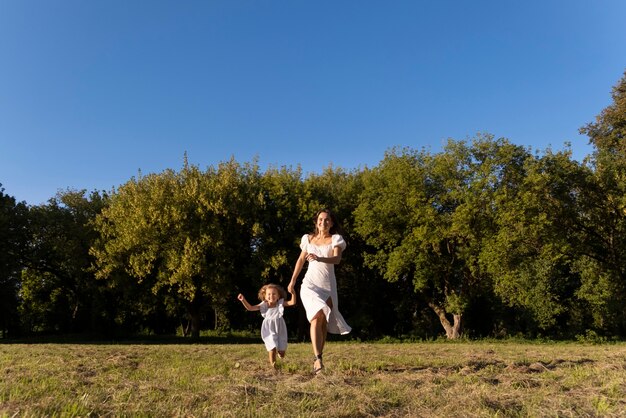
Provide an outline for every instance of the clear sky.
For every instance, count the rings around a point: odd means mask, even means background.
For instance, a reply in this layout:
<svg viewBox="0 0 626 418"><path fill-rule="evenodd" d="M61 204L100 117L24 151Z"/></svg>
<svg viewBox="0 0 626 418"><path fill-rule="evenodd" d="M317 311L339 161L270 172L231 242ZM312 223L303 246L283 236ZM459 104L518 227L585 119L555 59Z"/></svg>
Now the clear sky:
<svg viewBox="0 0 626 418"><path fill-rule="evenodd" d="M305 173L318 173L331 164L348 170L376 166L392 146L405 146L438 152L448 138L464 140L485 132L534 149L561 149L571 141L574 157L580 160L592 150L578 131L611 102L611 91L626 71L626 0L473 0L378 0L183 0L0 0L0 181L5 193L31 205L42 204L62 189L110 191L138 175L182 168L185 151L190 163L204 169L233 157L242 164L258 157L261 168L300 165Z"/></svg>

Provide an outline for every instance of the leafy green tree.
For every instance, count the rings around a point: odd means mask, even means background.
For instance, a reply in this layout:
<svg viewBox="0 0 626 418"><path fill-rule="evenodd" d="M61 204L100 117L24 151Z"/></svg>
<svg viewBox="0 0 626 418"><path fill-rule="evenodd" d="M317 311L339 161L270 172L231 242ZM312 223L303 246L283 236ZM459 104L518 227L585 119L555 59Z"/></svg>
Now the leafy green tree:
<svg viewBox="0 0 626 418"><path fill-rule="evenodd" d="M613 91L614 103L601 112L595 123L591 123L580 130L588 135L595 150L584 165L572 160L570 150L554 153L549 150L540 158L528 159L524 167L524 180L515 188L507 188L497 216L498 232L492 241L486 244L482 260L486 269L493 275L495 292L512 306L528 310L540 331L568 337L589 328L606 333L623 336L626 325L623 302L626 295L624 259L626 252L625 218L626 164L626 76Z"/></svg>
<svg viewBox="0 0 626 418"><path fill-rule="evenodd" d="M242 269L250 260L253 249L253 213L260 198L256 181L258 170L256 165L241 165L233 160L209 168L204 172L186 163L179 173L170 170L134 179L121 186L111 197L110 203L95 223L102 237L92 251L97 260L98 277L109 280L124 277L120 272L124 272L137 283L147 287L167 305L168 312L174 314L184 310L189 320L184 332L199 337L202 316L209 307L214 311L214 327L228 327L227 305L228 296L241 279Z"/></svg>
<svg viewBox="0 0 626 418"><path fill-rule="evenodd" d="M301 168L279 167L271 167L262 173L256 172L248 176L250 195L256 195L246 212L247 221L252 227L251 242L243 246L251 249L248 259L241 262L239 266L239 280L230 286L230 300L236 301L236 305L229 317L238 327L247 326L256 330L258 326L257 320L244 312L235 297L238 292L253 294L265 283L275 283L286 287L290 279L294 263L299 253L298 242L303 230L304 219L301 209L300 198L304 193ZM285 313L288 329L293 330L298 329L300 305L295 309Z"/></svg>
<svg viewBox="0 0 626 418"><path fill-rule="evenodd" d="M588 124L581 129L581 133L586 134L595 150L588 160L594 172L595 183L593 188L587 191L589 195L580 210L586 220L585 249L577 265L581 275L582 283L579 296L590 303L594 312L594 325L598 328L621 335L626 334L626 313L623 308L623 302L626 297L626 72L612 91L613 103L606 108L597 116L596 121Z"/></svg>
<svg viewBox="0 0 626 418"><path fill-rule="evenodd" d="M18 294L20 286L20 276L28 240L27 226L28 222L28 208L24 202L17 203L14 197L5 194L0 183L0 319L0 334L2 338L19 332L18 309Z"/></svg>
<svg viewBox="0 0 626 418"><path fill-rule="evenodd" d="M589 196L591 171L571 158L571 152L567 150L555 153L548 149L542 157L526 158L523 168L523 177L514 183L502 185L496 216L497 233L485 243L481 258L484 268L493 276L495 293L506 303L513 307L526 310L540 331L565 336L581 325L574 320L576 312L581 313L585 311L576 294L581 280L573 265L582 249L580 245L588 227L580 209Z"/></svg>
<svg viewBox="0 0 626 418"><path fill-rule="evenodd" d="M502 184L513 180L527 155L525 150L503 139L495 140L490 136L479 136L469 146L464 142L449 141L443 152L433 155L426 152L407 149L389 151L379 166L364 176L364 189L356 215L357 230L376 251L366 257L366 262L379 270L387 281L411 280L415 291L437 316L449 339L460 337L463 315L469 303L489 285L489 277L481 268L479 260L483 244L495 233L494 214L496 206L496 193Z"/></svg>
<svg viewBox="0 0 626 418"><path fill-rule="evenodd" d="M97 306L101 296L91 268L92 258L89 254L89 249L97 236L91 223L104 205L106 197L96 191L85 197L86 191L68 191L59 193L46 204L29 208L29 250L21 278L20 301L21 319L28 330L68 332L96 331L99 314Z"/></svg>
<svg viewBox="0 0 626 418"><path fill-rule="evenodd" d="M301 168L293 169L285 167L277 168L270 167L260 176L258 185L259 189L259 199L253 215L254 225L254 234L253 259L256 264L255 270L259 272L255 285L259 285L263 282L273 282L286 286L291 278L292 265L299 252L297 246L304 227L306 218L301 207L300 196L304 195Z"/></svg>

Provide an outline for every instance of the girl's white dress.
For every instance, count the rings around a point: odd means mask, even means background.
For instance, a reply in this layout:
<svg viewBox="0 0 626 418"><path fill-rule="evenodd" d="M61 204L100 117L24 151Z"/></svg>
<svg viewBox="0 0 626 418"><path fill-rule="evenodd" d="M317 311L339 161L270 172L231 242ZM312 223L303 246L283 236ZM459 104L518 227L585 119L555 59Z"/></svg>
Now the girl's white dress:
<svg viewBox="0 0 626 418"><path fill-rule="evenodd" d="M264 319L261 326L261 335L266 347L267 351L271 351L275 348L279 351L285 351L287 347L288 337L287 329L285 321L283 317L284 309L284 299L280 299L275 307L269 307L266 301L261 302L260 307L260 313Z"/></svg>
<svg viewBox="0 0 626 418"><path fill-rule="evenodd" d="M351 328L346 322L338 309L338 300L336 279L333 264L316 261L310 261L303 280L300 292L300 298L305 309L308 320L311 321L317 312L321 309L324 313L328 322L328 332L335 334L346 334L350 332ZM332 235L332 239L330 244L320 246L310 243L308 233L301 238L300 248L308 253L312 253L322 257L332 257L334 247L340 247L343 251L346 247L346 243L341 235L337 234ZM329 298L332 302L332 309L326 304Z"/></svg>

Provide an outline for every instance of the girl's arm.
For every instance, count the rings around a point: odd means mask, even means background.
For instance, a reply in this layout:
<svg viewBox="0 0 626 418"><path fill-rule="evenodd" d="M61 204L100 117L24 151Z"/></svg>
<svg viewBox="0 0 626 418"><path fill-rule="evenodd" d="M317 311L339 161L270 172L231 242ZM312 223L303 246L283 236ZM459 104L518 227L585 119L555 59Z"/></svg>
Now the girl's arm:
<svg viewBox="0 0 626 418"><path fill-rule="evenodd" d="M291 296L290 300L285 302L284 305L284 306L289 307L294 306L297 304L297 300L295 290L294 291L293 289L288 292L292 295Z"/></svg>
<svg viewBox="0 0 626 418"><path fill-rule="evenodd" d="M305 262L306 262L307 252L303 250L297 260L294 269L291 280L288 286L288 292L293 295L295 291L295 287L296 281L303 267Z"/></svg>
<svg viewBox="0 0 626 418"><path fill-rule="evenodd" d="M342 249L337 246L333 248L333 256L329 257L320 257L312 253L307 255L306 260L311 261L317 261L326 263L331 264L339 264L341 260L342 256Z"/></svg>
<svg viewBox="0 0 626 418"><path fill-rule="evenodd" d="M259 311L260 309L260 304L255 305L251 305L242 294L238 294L237 299L241 301L245 308L249 311Z"/></svg>

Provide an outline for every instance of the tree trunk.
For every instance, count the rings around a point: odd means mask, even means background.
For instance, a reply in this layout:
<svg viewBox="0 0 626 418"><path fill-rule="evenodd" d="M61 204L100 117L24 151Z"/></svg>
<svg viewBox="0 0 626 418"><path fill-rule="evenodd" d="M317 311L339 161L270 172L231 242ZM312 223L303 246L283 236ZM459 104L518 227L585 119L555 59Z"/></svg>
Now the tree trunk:
<svg viewBox="0 0 626 418"><path fill-rule="evenodd" d="M199 309L195 306L196 305L192 303L188 305L187 312L188 321L187 325L187 329L185 332L186 335L190 335L193 339L199 338L200 334L200 319L201 317Z"/></svg>
<svg viewBox="0 0 626 418"><path fill-rule="evenodd" d="M187 319L183 320L185 321L181 320L181 327L183 334L184 338L185 337L189 336L190 331L190 327L191 321L190 321Z"/></svg>
<svg viewBox="0 0 626 418"><path fill-rule="evenodd" d="M453 319L453 323L451 324L447 316L445 309L429 301L429 305L437 315L446 333L446 337L449 339L456 339L460 337L460 333L462 318L462 314L452 314Z"/></svg>
<svg viewBox="0 0 626 418"><path fill-rule="evenodd" d="M193 312L190 316L190 332L192 339L196 339L200 337L200 316L199 312Z"/></svg>
<svg viewBox="0 0 626 418"><path fill-rule="evenodd" d="M228 318L228 311L224 305L214 305L213 308L214 308L215 320L214 328L217 332L217 330L227 330L230 325Z"/></svg>

